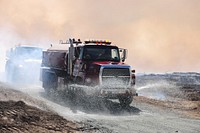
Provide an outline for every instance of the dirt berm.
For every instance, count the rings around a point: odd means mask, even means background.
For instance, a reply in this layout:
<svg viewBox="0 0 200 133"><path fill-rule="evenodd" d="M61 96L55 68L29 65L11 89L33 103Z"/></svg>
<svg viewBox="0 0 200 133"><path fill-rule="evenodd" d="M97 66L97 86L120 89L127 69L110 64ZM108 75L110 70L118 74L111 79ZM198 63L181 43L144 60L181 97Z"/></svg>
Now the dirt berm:
<svg viewBox="0 0 200 133"><path fill-rule="evenodd" d="M67 120L55 113L47 109L43 103L35 99L33 99L27 95L15 90L10 89L7 85L7 87L1 83L0 84L0 133L31 133L39 132L58 133L91 132L103 132L99 129L90 125L82 123L78 123L71 121ZM36 107L33 107L39 105L44 109L40 109ZM35 106L32 106L28 105L27 103L30 103Z"/></svg>

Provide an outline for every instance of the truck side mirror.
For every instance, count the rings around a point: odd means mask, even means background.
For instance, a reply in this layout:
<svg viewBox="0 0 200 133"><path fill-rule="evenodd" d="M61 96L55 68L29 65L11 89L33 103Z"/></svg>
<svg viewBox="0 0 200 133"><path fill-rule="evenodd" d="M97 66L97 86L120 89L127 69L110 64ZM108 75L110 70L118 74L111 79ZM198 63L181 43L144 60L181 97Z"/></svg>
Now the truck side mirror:
<svg viewBox="0 0 200 133"><path fill-rule="evenodd" d="M124 62L127 57L127 49L120 49L120 51L121 61Z"/></svg>
<svg viewBox="0 0 200 133"><path fill-rule="evenodd" d="M6 52L6 58L10 58L10 51L8 49Z"/></svg>
<svg viewBox="0 0 200 133"><path fill-rule="evenodd" d="M7 50L6 53L6 57L7 59L12 57L13 55L13 51L14 51L12 47L11 49Z"/></svg>

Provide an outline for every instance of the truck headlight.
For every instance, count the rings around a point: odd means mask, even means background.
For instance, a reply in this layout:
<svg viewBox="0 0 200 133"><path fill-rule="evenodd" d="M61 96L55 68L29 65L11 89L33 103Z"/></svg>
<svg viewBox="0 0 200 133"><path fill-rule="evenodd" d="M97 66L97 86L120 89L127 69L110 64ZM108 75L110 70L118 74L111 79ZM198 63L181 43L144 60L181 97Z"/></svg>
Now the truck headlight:
<svg viewBox="0 0 200 133"><path fill-rule="evenodd" d="M22 68L24 66L21 64L17 66L20 68Z"/></svg>

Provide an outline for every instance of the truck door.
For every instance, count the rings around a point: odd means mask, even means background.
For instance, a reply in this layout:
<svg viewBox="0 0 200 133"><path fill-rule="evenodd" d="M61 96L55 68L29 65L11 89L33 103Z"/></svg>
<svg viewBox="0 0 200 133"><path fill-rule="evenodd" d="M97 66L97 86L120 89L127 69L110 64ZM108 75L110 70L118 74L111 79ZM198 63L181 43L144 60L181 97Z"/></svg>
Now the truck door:
<svg viewBox="0 0 200 133"><path fill-rule="evenodd" d="M75 80L79 80L83 79L83 73L82 69L83 65L82 59L83 49L82 47L76 47L75 50L75 57L73 71L73 75L75 79Z"/></svg>

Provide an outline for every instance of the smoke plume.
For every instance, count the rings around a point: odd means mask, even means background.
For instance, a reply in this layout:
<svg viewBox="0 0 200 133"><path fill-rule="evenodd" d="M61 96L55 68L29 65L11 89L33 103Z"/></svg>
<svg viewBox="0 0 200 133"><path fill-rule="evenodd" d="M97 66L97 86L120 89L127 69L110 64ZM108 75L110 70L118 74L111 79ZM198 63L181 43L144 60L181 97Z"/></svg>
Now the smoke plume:
<svg viewBox="0 0 200 133"><path fill-rule="evenodd" d="M127 48L129 50L127 62L129 64L138 72L161 72L184 71L200 71L200 64L199 60L200 52L200 23L200 0L156 0L152 1L148 0L117 0L103 0L99 1L89 0L81 0L77 1L69 0L22 0L18 1L14 0L0 0L0 52L3 53L0 57L1 61L3 60L5 54L4 50L18 44L37 45L43 47L48 47L52 43L56 43L61 39L66 39L70 37L85 39L91 38L104 39L110 39L115 44L121 47Z"/></svg>

